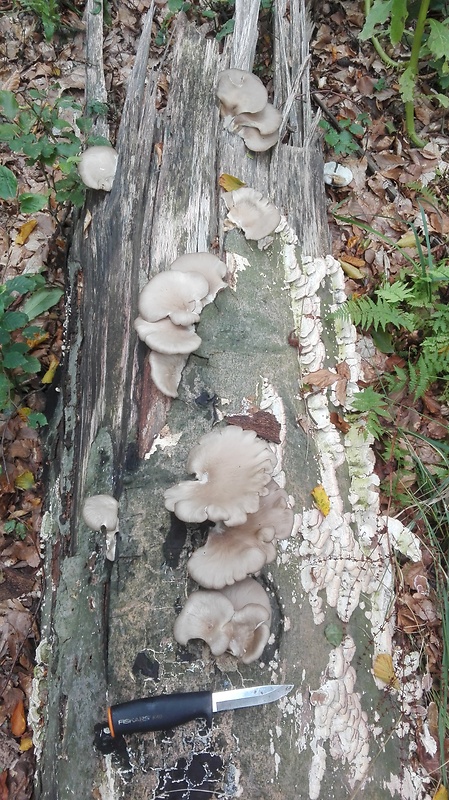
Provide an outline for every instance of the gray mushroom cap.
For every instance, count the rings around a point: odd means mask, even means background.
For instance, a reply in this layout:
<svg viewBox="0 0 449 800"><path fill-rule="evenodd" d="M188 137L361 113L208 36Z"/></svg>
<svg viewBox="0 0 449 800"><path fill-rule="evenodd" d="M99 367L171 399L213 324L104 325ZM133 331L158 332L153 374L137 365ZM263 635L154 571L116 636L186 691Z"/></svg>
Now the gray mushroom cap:
<svg viewBox="0 0 449 800"><path fill-rule="evenodd" d="M164 395L174 398L178 397L178 388L181 378L182 372L187 362L187 356L180 354L163 354L153 350L149 353L149 360L151 368L151 377L155 385Z"/></svg>
<svg viewBox="0 0 449 800"><path fill-rule="evenodd" d="M170 270L189 273L199 273L207 280L209 287L208 294L203 298L202 302L203 306L213 301L219 290L228 286L223 279L226 273L226 265L217 257L207 252L200 252L185 254L177 258L170 267Z"/></svg>
<svg viewBox="0 0 449 800"><path fill-rule="evenodd" d="M232 127L236 129L243 127L257 129L262 136L266 136L273 133L278 132L282 119L282 113L271 104L267 103L265 107L260 111L256 113L242 113L235 116L232 122Z"/></svg>
<svg viewBox="0 0 449 800"><path fill-rule="evenodd" d="M259 583L251 578L247 579L226 587L220 592L230 600L235 610L232 620L232 635L227 649L246 664L251 663L261 656L270 635L270 627L272 612L270 601L267 593Z"/></svg>
<svg viewBox="0 0 449 800"><path fill-rule="evenodd" d="M203 306L202 299L209 293L209 284L205 277L197 272L186 273L169 270L155 275L143 288L139 295L138 308L141 317L149 322L156 322L168 316L175 325L187 326L199 321L200 315Z"/></svg>
<svg viewBox="0 0 449 800"><path fill-rule="evenodd" d="M273 232L280 223L281 215L277 208L265 197L259 192L249 187L243 187L223 194L223 198L228 209L228 218L243 230L247 239L259 240Z"/></svg>
<svg viewBox="0 0 449 800"><path fill-rule="evenodd" d="M222 655L228 647L232 631L230 623L234 613L234 608L230 600L218 592L200 590L192 593L188 598L184 607L175 621L173 632L176 640L179 644L186 645L190 639L201 639L207 643L214 655Z"/></svg>
<svg viewBox="0 0 449 800"><path fill-rule="evenodd" d="M257 531L241 532L252 515L248 514L247 522L244 526L228 527L224 530L213 529L209 532L206 544L195 551L187 562L187 570L192 578L201 586L210 589L219 589L242 581L249 575L257 573L268 563L274 560L276 556L276 549L273 543L275 536L274 528L264 528Z"/></svg>
<svg viewBox="0 0 449 800"><path fill-rule="evenodd" d="M100 531L102 527L111 532L116 532L118 524L118 501L110 495L102 494L85 497L82 509L82 517L87 526L95 531Z"/></svg>
<svg viewBox="0 0 449 800"><path fill-rule="evenodd" d="M261 80L256 76L251 73L237 69L229 69L222 71L219 75L218 84L216 93L222 104L222 112L223 116L231 115L232 116L244 112L248 112L255 113L261 111L267 103L268 99L268 94L266 89Z"/></svg>
<svg viewBox="0 0 449 800"><path fill-rule="evenodd" d="M232 526L245 522L248 514L256 511L259 507L260 495L265 493L265 486L270 480L277 459L265 441L258 439L253 430L244 430L236 425L225 428L218 428L202 437L196 446L190 452L187 463L187 470L195 474L198 480L181 482L165 491L165 504L167 509L174 512L179 519L187 522L224 521L226 525Z"/></svg>
<svg viewBox="0 0 449 800"><path fill-rule="evenodd" d="M256 152L264 152L268 150L276 144L279 138L277 130L272 133L263 136L256 128L248 127L242 127L238 132L238 134L244 141L249 150Z"/></svg>
<svg viewBox="0 0 449 800"><path fill-rule="evenodd" d="M110 191L112 187L117 165L118 155L113 147L101 145L87 148L82 154L78 166L78 171L83 182L87 187L99 190Z"/></svg>
<svg viewBox="0 0 449 800"><path fill-rule="evenodd" d="M187 355L197 349L200 345L202 340L195 332L193 326L187 327L176 325L168 318L163 319L156 322L149 322L141 317L137 317L134 322L134 327L140 339L146 343L148 347L161 353L168 354L183 354Z"/></svg>

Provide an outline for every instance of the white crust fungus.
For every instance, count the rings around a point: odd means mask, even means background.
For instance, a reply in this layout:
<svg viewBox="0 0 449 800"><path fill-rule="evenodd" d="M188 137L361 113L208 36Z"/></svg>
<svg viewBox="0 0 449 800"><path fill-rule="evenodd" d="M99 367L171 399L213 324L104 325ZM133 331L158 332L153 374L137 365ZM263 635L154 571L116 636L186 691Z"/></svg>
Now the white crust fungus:
<svg viewBox="0 0 449 800"><path fill-rule="evenodd" d="M238 133L249 149L258 152L263 152L274 146L278 140L282 114L269 103L267 91L260 79L251 73L235 69L229 69L220 73L217 91L217 95L220 100L220 111L225 120L225 126L232 132Z"/></svg>
<svg viewBox="0 0 449 800"><path fill-rule="evenodd" d="M86 525L94 531L101 531L103 527L106 531L106 558L114 562L115 554L115 549L116 535L118 531L118 502L113 496L103 494L86 497L82 509L82 517Z"/></svg>
<svg viewBox="0 0 449 800"><path fill-rule="evenodd" d="M167 509L174 512L179 519L187 522L222 521L229 526L242 524L246 522L248 514L258 510L261 494L268 493L266 487L270 480L276 459L268 444L257 437L253 430L244 430L236 425L225 428L216 429L202 437L190 452L187 463L187 471L196 475L197 481L184 481L168 489L165 493L165 504Z"/></svg>
<svg viewBox="0 0 449 800"><path fill-rule="evenodd" d="M214 256L206 252L185 254L174 261L169 269L154 276L140 291L138 307L140 316L134 320L134 327L139 337L152 351L149 358L152 379L157 388L168 397L177 397L182 372L187 360L186 356L200 347L201 339L194 330L194 324L199 321L202 309L215 298L217 292L227 285L223 280L226 270L224 263Z"/></svg>
<svg viewBox="0 0 449 800"><path fill-rule="evenodd" d="M227 650L247 665L260 657L270 635L271 608L268 597L264 589L254 579L247 579L220 592L200 590L193 592L188 598L184 607L175 622L174 629L174 636L177 642L185 646L190 639L202 639L208 644L214 656L220 656Z"/></svg>
<svg viewBox="0 0 449 800"><path fill-rule="evenodd" d="M279 225L281 218L280 212L269 199L263 196L260 192L249 187L243 187L223 194L223 198L228 209L227 218L243 230L247 239L259 240L271 234Z"/></svg>
<svg viewBox="0 0 449 800"><path fill-rule="evenodd" d="M89 147L82 153L78 166L78 171L83 182L87 187L99 190L110 191L112 187L117 165L118 155L114 148L102 145Z"/></svg>

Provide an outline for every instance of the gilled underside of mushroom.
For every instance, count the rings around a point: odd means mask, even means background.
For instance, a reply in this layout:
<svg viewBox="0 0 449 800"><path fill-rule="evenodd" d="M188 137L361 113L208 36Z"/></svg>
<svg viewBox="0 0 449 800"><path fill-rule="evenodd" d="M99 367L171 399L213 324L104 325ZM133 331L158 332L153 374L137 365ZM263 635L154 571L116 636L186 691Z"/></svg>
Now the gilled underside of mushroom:
<svg viewBox="0 0 449 800"><path fill-rule="evenodd" d="M178 388L182 372L189 354L197 349L201 343L201 339L195 331L194 326L199 320L202 309L215 298L217 292L227 285L224 280L226 268L223 262L211 254L203 252L184 255L175 260L168 270L157 274L143 288L139 296L139 315L134 322L134 327L139 337L151 349L150 360L152 380L159 390L168 397L178 397Z"/></svg>
<svg viewBox="0 0 449 800"><path fill-rule="evenodd" d="M227 218L244 231L246 239L259 240L274 232L281 220L280 213L274 204L260 192L250 187L242 187L222 195L228 210Z"/></svg>

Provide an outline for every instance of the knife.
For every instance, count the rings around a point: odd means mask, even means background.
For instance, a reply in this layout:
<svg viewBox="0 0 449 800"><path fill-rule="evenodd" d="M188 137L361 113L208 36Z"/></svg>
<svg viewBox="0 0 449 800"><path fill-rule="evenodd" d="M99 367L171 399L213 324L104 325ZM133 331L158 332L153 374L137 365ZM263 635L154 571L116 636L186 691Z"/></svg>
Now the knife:
<svg viewBox="0 0 449 800"><path fill-rule="evenodd" d="M205 719L208 725L211 725L213 713L240 708L267 704L279 700L292 690L293 685L267 685L216 692L204 691L168 694L138 699L108 707L108 722L96 726L96 744L104 753L110 739L129 733L165 730L181 725L195 719Z"/></svg>

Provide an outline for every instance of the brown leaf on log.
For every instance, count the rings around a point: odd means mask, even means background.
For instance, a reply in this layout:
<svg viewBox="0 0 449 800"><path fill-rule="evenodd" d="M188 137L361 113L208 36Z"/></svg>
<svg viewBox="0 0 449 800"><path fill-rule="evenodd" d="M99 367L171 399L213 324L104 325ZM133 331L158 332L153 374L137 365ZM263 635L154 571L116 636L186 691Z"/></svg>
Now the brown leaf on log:
<svg viewBox="0 0 449 800"><path fill-rule="evenodd" d="M350 425L341 415L336 412L330 412L330 420L333 425L340 431L345 434L350 430Z"/></svg>
<svg viewBox="0 0 449 800"><path fill-rule="evenodd" d="M259 410L253 413L242 415L233 415L225 416L225 421L229 424L239 426L246 430L254 430L259 437L271 442L280 444L280 435L281 425L272 413L265 411Z"/></svg>
<svg viewBox="0 0 449 800"><path fill-rule="evenodd" d="M322 389L331 385L340 379L339 375L326 369L321 369L303 376L303 383L312 386Z"/></svg>

